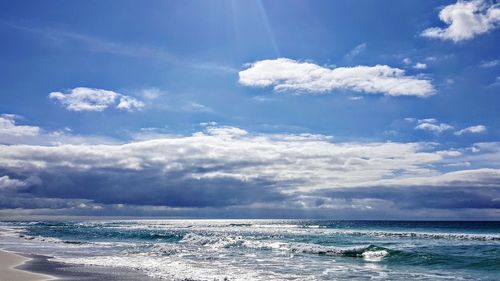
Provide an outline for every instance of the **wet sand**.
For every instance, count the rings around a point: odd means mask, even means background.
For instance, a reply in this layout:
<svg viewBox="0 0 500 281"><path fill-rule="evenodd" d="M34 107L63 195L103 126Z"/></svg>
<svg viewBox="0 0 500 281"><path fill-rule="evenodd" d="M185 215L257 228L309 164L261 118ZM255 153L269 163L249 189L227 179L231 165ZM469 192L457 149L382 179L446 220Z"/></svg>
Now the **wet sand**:
<svg viewBox="0 0 500 281"><path fill-rule="evenodd" d="M0 280L5 281L34 281L55 280L56 278L50 275L36 273L29 271L18 268L23 265L31 259L25 257L18 254L13 253L0 250Z"/></svg>

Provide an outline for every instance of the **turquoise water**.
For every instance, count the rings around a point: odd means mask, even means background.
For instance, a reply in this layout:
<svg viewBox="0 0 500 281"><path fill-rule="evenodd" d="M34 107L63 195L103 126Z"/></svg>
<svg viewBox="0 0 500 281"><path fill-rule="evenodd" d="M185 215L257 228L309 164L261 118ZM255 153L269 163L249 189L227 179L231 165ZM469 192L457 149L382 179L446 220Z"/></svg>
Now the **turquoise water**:
<svg viewBox="0 0 500 281"><path fill-rule="evenodd" d="M137 220L133 221L19 222L4 222L0 224L3 234L0 238L0 246L7 249L50 255L59 261L78 264L134 268L159 279L176 280L286 280L403 280L500 280L500 222L405 222L381 221L259 220Z"/></svg>

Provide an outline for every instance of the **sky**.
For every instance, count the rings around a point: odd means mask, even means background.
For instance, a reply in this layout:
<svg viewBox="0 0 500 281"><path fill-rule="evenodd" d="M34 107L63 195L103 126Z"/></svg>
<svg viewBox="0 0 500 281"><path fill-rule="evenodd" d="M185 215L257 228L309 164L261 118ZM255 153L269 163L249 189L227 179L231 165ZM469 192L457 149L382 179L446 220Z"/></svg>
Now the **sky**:
<svg viewBox="0 0 500 281"><path fill-rule="evenodd" d="M395 1L350 0L328 1L234 1L28 1L0 1L0 217L25 216L142 216L218 218L420 219L451 220L500 220L500 4L496 1Z"/></svg>

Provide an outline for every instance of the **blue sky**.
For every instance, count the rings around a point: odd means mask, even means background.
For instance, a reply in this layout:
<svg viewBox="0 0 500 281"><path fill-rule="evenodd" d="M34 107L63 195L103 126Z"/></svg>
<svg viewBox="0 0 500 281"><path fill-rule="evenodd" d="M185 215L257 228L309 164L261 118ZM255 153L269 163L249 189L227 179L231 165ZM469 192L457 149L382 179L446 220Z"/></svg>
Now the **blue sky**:
<svg viewBox="0 0 500 281"><path fill-rule="evenodd" d="M277 1L43 1L2 1L0 12L0 96L0 207L4 215L147 215L213 217L279 217L435 219L500 219L500 118L497 112L500 104L500 30L500 7L496 1L386 1Z"/></svg>

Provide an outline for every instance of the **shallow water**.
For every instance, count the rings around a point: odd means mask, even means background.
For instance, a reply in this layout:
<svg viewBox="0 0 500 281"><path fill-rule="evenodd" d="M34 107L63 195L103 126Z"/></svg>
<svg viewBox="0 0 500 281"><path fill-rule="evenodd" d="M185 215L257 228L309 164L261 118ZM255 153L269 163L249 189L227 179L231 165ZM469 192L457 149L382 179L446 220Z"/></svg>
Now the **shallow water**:
<svg viewBox="0 0 500 281"><path fill-rule="evenodd" d="M143 271L150 277L179 280L187 279L202 280L317 280L475 280L500 280L500 222L428 222L354 221L278 220L131 220L126 221L22 222L0 222L0 247L12 250L54 256L55 260L69 263L131 268Z"/></svg>

